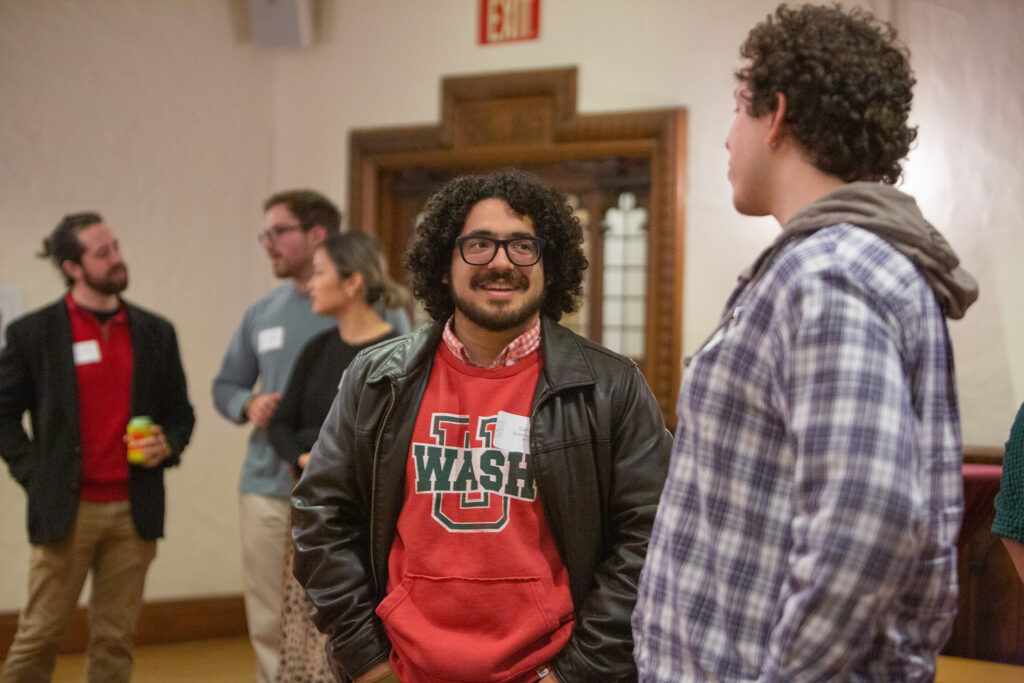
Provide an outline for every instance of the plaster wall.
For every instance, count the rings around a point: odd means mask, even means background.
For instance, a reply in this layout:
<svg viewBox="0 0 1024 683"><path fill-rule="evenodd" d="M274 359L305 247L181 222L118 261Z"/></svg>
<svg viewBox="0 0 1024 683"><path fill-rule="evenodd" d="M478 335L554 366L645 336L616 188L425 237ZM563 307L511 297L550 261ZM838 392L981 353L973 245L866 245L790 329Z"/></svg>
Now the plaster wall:
<svg viewBox="0 0 1024 683"><path fill-rule="evenodd" d="M271 91L273 54L240 39L231 3L190 0L171 2L3 0L0 11L0 285L17 294L24 312L49 303L63 294L62 280L48 261L35 258L43 238L67 212L97 209L120 240L131 275L126 298L165 316L175 324L198 423L182 466L166 473L168 524L147 582L146 599L240 593L241 568L237 526L237 479L247 433L216 415L208 392L222 355L247 303L272 284L268 266L255 237L262 220L261 202L270 190L274 111ZM25 597L28 560L24 493L5 472L0 478L0 611L19 610Z"/></svg>

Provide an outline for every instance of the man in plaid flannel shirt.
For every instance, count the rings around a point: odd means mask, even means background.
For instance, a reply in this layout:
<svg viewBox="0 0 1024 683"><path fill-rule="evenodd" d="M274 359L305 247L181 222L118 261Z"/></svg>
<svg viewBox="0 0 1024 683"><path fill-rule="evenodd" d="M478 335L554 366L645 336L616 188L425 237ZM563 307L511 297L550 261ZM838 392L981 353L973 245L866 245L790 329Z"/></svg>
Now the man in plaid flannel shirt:
<svg viewBox="0 0 1024 683"><path fill-rule="evenodd" d="M744 215L773 215L783 228L778 238L741 277L718 328L688 363L677 405L678 421L669 476L662 495L632 621L640 681L721 681L930 680L955 615L957 586L955 542L962 514L960 431L952 353L944 316L958 319L977 296L977 287L940 234L922 218L913 199L893 188L916 130L907 126L914 79L892 29L862 11L810 6L792 10L783 6L752 30L740 51L746 63L737 73L735 121L726 141L734 205Z"/></svg>

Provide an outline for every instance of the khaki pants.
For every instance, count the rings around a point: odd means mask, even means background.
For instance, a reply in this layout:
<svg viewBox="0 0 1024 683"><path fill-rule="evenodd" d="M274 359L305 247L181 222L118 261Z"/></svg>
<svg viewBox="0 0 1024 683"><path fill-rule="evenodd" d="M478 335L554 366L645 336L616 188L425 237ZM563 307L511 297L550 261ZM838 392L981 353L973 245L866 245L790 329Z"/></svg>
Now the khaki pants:
<svg viewBox="0 0 1024 683"><path fill-rule="evenodd" d="M87 681L126 682L131 678L133 636L142 598L146 572L156 553L156 542L141 540L132 523L129 502L97 503L83 501L79 505L76 521L68 539L54 546L33 546L30 555L28 600L19 617L16 635L7 656L0 682L24 683L50 680L65 629L76 606L87 575L92 572L91 595L89 602L89 638L86 655Z"/></svg>
<svg viewBox="0 0 1024 683"><path fill-rule="evenodd" d="M283 599L283 578L286 560L286 544L290 536L290 502L286 499L280 499L254 494L241 494L239 512L244 582L244 598L249 636L256 656L257 678L258 683L275 683L279 666Z"/></svg>

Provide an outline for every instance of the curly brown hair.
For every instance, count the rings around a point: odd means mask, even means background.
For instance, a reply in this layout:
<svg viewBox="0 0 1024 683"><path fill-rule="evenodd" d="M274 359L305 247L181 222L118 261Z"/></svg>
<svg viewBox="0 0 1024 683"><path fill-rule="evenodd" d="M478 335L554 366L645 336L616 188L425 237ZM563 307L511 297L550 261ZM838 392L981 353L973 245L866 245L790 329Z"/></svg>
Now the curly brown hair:
<svg viewBox="0 0 1024 683"><path fill-rule="evenodd" d="M566 201L565 195L534 177L516 169L508 169L487 175L469 175L454 178L429 199L403 263L412 275L412 291L433 319L442 320L454 314L455 306L450 285L444 281L449 273L456 240L463 228L470 210L480 201L491 198L504 200L516 212L531 219L537 236L545 240L542 257L545 277L545 286L540 313L556 321L564 314L578 309L583 277L588 264L582 250L583 237L581 224Z"/></svg>
<svg viewBox="0 0 1024 683"><path fill-rule="evenodd" d="M739 52L749 62L735 73L737 78L748 86L752 95L748 113L757 117L777 110L776 93L782 93L787 101L784 122L817 168L848 182L864 180L895 184L901 176L901 164L918 132L907 124L915 81L909 65L909 51L896 41L895 29L859 7L845 12L839 7L805 5L793 10L784 4L751 31Z"/></svg>

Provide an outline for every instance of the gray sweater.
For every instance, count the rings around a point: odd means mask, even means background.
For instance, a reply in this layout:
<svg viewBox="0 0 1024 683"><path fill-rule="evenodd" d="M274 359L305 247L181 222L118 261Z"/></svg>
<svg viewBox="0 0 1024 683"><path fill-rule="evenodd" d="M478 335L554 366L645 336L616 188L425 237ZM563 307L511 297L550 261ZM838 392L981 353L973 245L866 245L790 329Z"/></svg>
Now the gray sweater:
<svg viewBox="0 0 1024 683"><path fill-rule="evenodd" d="M333 318L314 315L308 293L297 291L290 279L256 301L247 309L240 325L231 339L212 389L215 406L223 416L239 424L247 420L243 412L245 401L255 393L284 392L294 361L311 337L337 324ZM270 443L265 429L254 428L249 439L246 457L242 467L239 486L239 491L288 500L293 483L287 462L277 456ZM260 388L254 390L258 379Z"/></svg>

